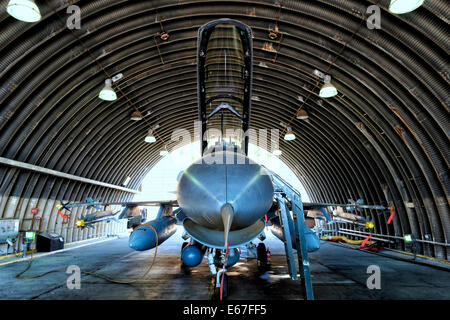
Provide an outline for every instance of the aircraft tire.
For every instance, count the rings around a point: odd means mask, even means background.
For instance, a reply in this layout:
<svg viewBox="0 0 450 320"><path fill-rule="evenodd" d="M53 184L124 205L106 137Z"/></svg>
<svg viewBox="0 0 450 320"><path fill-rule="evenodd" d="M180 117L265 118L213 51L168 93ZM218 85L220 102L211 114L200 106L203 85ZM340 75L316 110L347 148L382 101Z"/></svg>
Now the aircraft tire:
<svg viewBox="0 0 450 320"><path fill-rule="evenodd" d="M257 262L258 270L264 272L266 271L267 267L267 252L265 244L261 242L261 243L258 244L257 249Z"/></svg>

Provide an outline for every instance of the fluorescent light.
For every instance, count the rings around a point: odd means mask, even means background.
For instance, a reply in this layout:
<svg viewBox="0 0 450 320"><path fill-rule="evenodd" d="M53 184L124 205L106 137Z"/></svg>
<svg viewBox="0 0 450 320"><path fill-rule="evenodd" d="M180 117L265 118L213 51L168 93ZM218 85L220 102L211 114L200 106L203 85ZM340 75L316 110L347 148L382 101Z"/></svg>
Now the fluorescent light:
<svg viewBox="0 0 450 320"><path fill-rule="evenodd" d="M111 79L106 79L104 88L100 91L99 96L100 99L107 101L113 101L117 99L117 96L115 92L111 87L112 83Z"/></svg>
<svg viewBox="0 0 450 320"><path fill-rule="evenodd" d="M6 10L8 14L17 19L21 21L28 22L36 22L41 20L41 15L39 9L33 0L10 0L7 6Z"/></svg>
<svg viewBox="0 0 450 320"><path fill-rule="evenodd" d="M273 151L273 155L278 156L280 156L282 153L282 151L278 149L276 149Z"/></svg>
<svg viewBox="0 0 450 320"><path fill-rule="evenodd" d="M153 130L150 129L147 136L145 138L145 142L149 143L153 143L156 142L156 139L153 134Z"/></svg>
<svg viewBox="0 0 450 320"><path fill-rule="evenodd" d="M296 138L295 134L293 133L291 128L289 126L287 129L287 132L285 136L284 137L285 140L290 141L295 140Z"/></svg>
<svg viewBox="0 0 450 320"><path fill-rule="evenodd" d="M402 14L410 12L416 9L421 6L424 2L424 0L392 0L390 1L389 10L390 12L396 14Z"/></svg>

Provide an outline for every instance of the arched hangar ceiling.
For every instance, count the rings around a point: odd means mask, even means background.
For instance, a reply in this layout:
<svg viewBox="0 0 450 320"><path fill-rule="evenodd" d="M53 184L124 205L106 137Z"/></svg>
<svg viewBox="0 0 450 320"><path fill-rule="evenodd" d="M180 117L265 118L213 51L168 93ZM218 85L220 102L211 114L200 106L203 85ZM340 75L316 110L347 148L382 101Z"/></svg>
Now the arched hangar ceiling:
<svg viewBox="0 0 450 320"><path fill-rule="evenodd" d="M5 9L8 1L2 0L0 8L0 151L1 157L115 185L121 185L128 175L132 179L127 188L137 189L145 175L160 158L159 152L163 144L169 142L174 128L184 128L192 132L197 115L196 59L197 31L200 26L217 18L232 18L248 24L253 29L254 65L253 95L260 99L252 101L251 128L282 128L279 121L290 122L304 99L309 121L294 120L291 125L297 137L294 141L280 141L281 157L297 175L314 201L340 201L362 198L368 203L395 204L394 224L386 225L386 215L367 212L375 220L375 232L388 235L414 234L419 238L446 244L450 236L448 163L449 151L449 3L445 0L426 0L423 6L411 13L400 15L388 13L388 0L378 1L381 8L381 29L368 29L363 18L367 8L377 1L336 0L322 1L128 1L118 0L58 1L36 0L43 18L39 23L24 23L9 16ZM56 200L80 200L90 196L108 201L129 199L133 194L125 191L56 177L7 166L0 166L0 211L3 217L28 218L30 207L37 206L45 213L45 228L51 229L59 222L53 206ZM320 99L313 69L324 71L332 64L328 71L339 92L338 96L328 99ZM120 99L113 102L101 101L98 96L106 78L122 72L125 77L114 85ZM66 26L68 5L78 5L81 9L81 29L69 30ZM448 248L444 245L424 245L421 249L425 254L448 259ZM150 124L161 126L156 130L158 143L148 144L143 141ZM146 121L130 121L130 116L137 107L146 117ZM282 35L273 41L267 36L276 23ZM158 35L162 29L170 35L164 42ZM262 49L272 43L273 52Z"/></svg>

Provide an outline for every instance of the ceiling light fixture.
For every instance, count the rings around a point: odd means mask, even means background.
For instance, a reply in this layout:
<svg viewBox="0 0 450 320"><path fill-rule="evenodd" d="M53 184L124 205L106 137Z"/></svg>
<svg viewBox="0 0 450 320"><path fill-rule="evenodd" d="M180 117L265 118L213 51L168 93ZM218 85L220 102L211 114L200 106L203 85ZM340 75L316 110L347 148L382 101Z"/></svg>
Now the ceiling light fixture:
<svg viewBox="0 0 450 320"><path fill-rule="evenodd" d="M107 101L113 101L117 99L117 96L115 92L112 88L112 80L110 79L106 79L104 88L100 91L99 96L100 99Z"/></svg>
<svg viewBox="0 0 450 320"><path fill-rule="evenodd" d="M134 111L131 116L130 119L130 120L134 121L138 121L143 119L143 117L142 113L138 111Z"/></svg>
<svg viewBox="0 0 450 320"><path fill-rule="evenodd" d="M278 26L276 23L274 29L269 29L269 35L268 35L271 40L273 40L277 39L279 34L280 34L280 32L278 28Z"/></svg>
<svg viewBox="0 0 450 320"><path fill-rule="evenodd" d="M321 89L319 93L319 96L323 98L330 98L336 96L338 92L335 86L331 84L331 76L327 75L324 78L324 84Z"/></svg>
<svg viewBox="0 0 450 320"><path fill-rule="evenodd" d="M28 22L36 22L41 20L41 16L40 11L38 7L33 0L10 0L7 6L6 10L8 14L17 19L21 21Z"/></svg>
<svg viewBox="0 0 450 320"><path fill-rule="evenodd" d="M402 14L407 13L413 11L421 6L424 2L424 0L391 0L390 3L389 7L389 11L394 14Z"/></svg>
<svg viewBox="0 0 450 320"><path fill-rule="evenodd" d="M305 109L301 109L297 112L296 117L296 118L301 120L305 120L309 118L309 116L306 110Z"/></svg>
<svg viewBox="0 0 450 320"><path fill-rule="evenodd" d="M160 36L161 40L165 41L168 40L169 36L170 35L166 32L163 32Z"/></svg>
<svg viewBox="0 0 450 320"><path fill-rule="evenodd" d="M290 141L295 140L296 138L295 134L293 132L291 127L288 127L287 130L287 132L284 137L285 140Z"/></svg>
<svg viewBox="0 0 450 320"><path fill-rule="evenodd" d="M151 129L149 129L148 134L145 138L145 142L149 143L153 143L156 142L156 139L153 134L153 130Z"/></svg>

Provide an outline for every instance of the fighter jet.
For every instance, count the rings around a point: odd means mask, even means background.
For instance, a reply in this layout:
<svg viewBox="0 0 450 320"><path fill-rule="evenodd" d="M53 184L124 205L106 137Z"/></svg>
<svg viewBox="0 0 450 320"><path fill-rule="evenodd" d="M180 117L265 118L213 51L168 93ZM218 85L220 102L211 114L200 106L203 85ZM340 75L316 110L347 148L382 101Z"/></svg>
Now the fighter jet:
<svg viewBox="0 0 450 320"><path fill-rule="evenodd" d="M307 260L307 253L320 248L319 236L304 224L302 204L300 194L274 173L254 162L248 156L249 135L242 135L238 141L232 142L226 139L223 133L226 128L241 129L244 133L250 128L250 119L253 64L252 31L246 24L230 19L219 19L206 24L199 29L197 55L198 109L202 137L207 136L209 130L214 129L222 134L216 142L211 144L205 138L201 145L201 158L186 169L179 177L176 195L178 201L168 201L141 203L141 205L160 205L160 210L156 219L138 225L129 237L129 246L138 251L149 250L161 245L175 233L177 224L182 225L185 230L181 256L183 267L194 267L206 260L215 279L216 288L223 288L227 280L225 273L227 268L238 262L240 255L239 248L245 246L256 254L258 260L263 267L267 266L267 252L263 244L256 249L252 241L257 238L264 240L264 226L271 226L273 233L285 243L287 257L293 262L292 247L302 251L302 258ZM290 271L293 278L298 277L294 262L294 269ZM135 202L121 203L126 206L137 205ZM302 264L306 269L309 263ZM313 204L315 208L322 204Z"/></svg>

